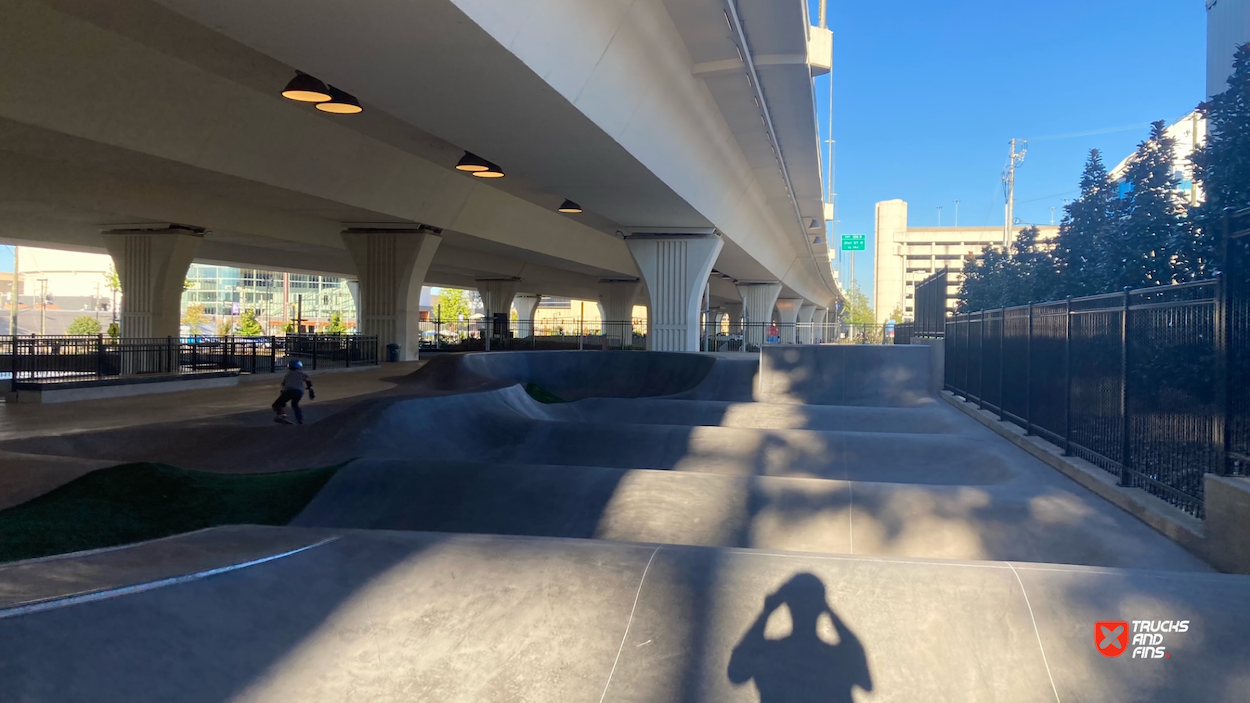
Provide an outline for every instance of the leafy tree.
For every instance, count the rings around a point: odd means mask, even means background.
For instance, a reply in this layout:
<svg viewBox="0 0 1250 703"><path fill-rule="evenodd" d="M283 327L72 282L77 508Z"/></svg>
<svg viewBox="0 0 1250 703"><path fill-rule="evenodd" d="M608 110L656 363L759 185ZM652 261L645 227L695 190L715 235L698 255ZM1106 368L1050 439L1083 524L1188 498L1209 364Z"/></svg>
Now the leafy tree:
<svg viewBox="0 0 1250 703"><path fill-rule="evenodd" d="M238 333L241 336L250 337L261 336L264 332L262 326L257 319L255 310L248 310L243 312L240 318Z"/></svg>
<svg viewBox="0 0 1250 703"><path fill-rule="evenodd" d="M342 314L336 311L331 314L329 322L328 333L336 335L347 334L347 327L342 318Z"/></svg>
<svg viewBox="0 0 1250 703"><path fill-rule="evenodd" d="M110 266L105 275L105 284L108 289L113 292L121 292L121 286L119 277L115 267Z"/></svg>
<svg viewBox="0 0 1250 703"><path fill-rule="evenodd" d="M223 337L233 335L235 328L235 324L232 318L227 317L220 321L217 326L217 335Z"/></svg>
<svg viewBox="0 0 1250 703"><path fill-rule="evenodd" d="M115 339L119 337L120 333L120 328L118 322L111 322L107 330L107 335L111 338Z"/></svg>
<svg viewBox="0 0 1250 703"><path fill-rule="evenodd" d="M436 321L444 324L458 322L461 316L466 320L471 319L472 311L467 291L456 289L443 288L433 302L433 316Z"/></svg>
<svg viewBox="0 0 1250 703"><path fill-rule="evenodd" d="M1207 120L1208 132L1206 141L1198 147L1192 157L1196 187L1201 187L1205 201L1190 215L1196 230L1190 242L1178 254L1189 275L1195 277L1210 277L1222 263L1214 260L1218 254L1217 244L1221 235L1224 209L1250 207L1250 43L1239 48L1234 57L1232 75L1227 79L1228 88L1198 108Z"/></svg>
<svg viewBox="0 0 1250 703"><path fill-rule="evenodd" d="M851 286L847 293L847 305L843 312L844 320L852 324L875 324L876 320L874 310L857 282L852 282Z"/></svg>
<svg viewBox="0 0 1250 703"><path fill-rule="evenodd" d="M1140 287L1171 284L1178 277L1174 267L1176 255L1189 231L1183 224L1183 205L1176 191L1176 180L1173 174L1174 140L1166 135L1164 121L1157 121L1152 124L1151 133L1131 158L1125 176L1126 189L1117 209L1118 218L1112 243L1102 251L1108 254L1102 262L1104 282L1112 291L1127 287Z"/></svg>
<svg viewBox="0 0 1250 703"><path fill-rule="evenodd" d="M1109 290L1111 285L1103 280L1100 272L1106 267L1101 263L1110 256L1103 253L1112 246L1115 236L1113 219L1118 201L1115 185L1111 181L1097 149L1092 149L1080 180L1081 195L1066 206L1053 253L1056 263L1055 297L1090 295Z"/></svg>
<svg viewBox="0 0 1250 703"><path fill-rule="evenodd" d="M98 335L101 331L101 326L98 320L91 316L83 315L73 319L67 329L67 335Z"/></svg>
<svg viewBox="0 0 1250 703"><path fill-rule="evenodd" d="M896 322L904 322L904 312L901 304L895 306L895 308L890 314L887 319Z"/></svg>
<svg viewBox="0 0 1250 703"><path fill-rule="evenodd" d="M189 305L186 309L181 323L189 325L191 334L199 334L201 326L206 322L207 318L204 312L203 306L199 304Z"/></svg>
<svg viewBox="0 0 1250 703"><path fill-rule="evenodd" d="M967 312L1006 307L1007 294L1006 265L1007 256L1002 249L991 244L986 244L983 248L980 256L966 262L963 269L963 279L957 295L958 309L962 312Z"/></svg>

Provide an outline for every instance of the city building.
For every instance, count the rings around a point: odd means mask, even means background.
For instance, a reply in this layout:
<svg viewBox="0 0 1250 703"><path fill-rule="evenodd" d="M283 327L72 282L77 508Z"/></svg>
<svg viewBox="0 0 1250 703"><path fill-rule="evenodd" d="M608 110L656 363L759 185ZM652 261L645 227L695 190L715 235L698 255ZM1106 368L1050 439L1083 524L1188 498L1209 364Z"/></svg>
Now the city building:
<svg viewBox="0 0 1250 703"><path fill-rule="evenodd" d="M1207 131L1206 121L1199 112L1194 111L1167 127L1166 134L1174 141L1173 158L1173 176L1177 189L1191 206L1201 202L1201 190L1194 182L1194 171L1191 157L1195 148L1205 140ZM1120 182L1119 186L1121 196L1127 191L1128 185L1122 181L1133 155L1129 154L1108 173L1112 179Z"/></svg>
<svg viewBox="0 0 1250 703"><path fill-rule="evenodd" d="M1231 73L1233 56L1238 47L1250 42L1250 0L1206 0L1207 18L1207 41L1206 92L1209 97L1224 91L1226 87L1226 81Z"/></svg>
<svg viewBox="0 0 1250 703"><path fill-rule="evenodd" d="M914 286L941 268L948 268L952 274L949 279L952 294L948 304L953 311L954 294L962 280L961 273L966 262L979 257L986 244L1002 245L1003 226L908 227L908 202L898 199L876 203L875 244L874 306L877 321L885 323L896 309L901 309L906 320L913 317ZM1043 240L1053 238L1058 232L1058 225L1038 225ZM1015 230L1016 234L1029 225L1019 225Z"/></svg>

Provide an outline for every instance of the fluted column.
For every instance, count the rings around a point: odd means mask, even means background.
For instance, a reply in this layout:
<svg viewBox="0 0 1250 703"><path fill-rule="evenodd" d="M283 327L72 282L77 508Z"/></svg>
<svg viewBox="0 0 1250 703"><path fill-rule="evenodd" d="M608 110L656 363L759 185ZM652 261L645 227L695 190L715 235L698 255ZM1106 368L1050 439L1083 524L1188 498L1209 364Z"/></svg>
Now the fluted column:
<svg viewBox="0 0 1250 703"><path fill-rule="evenodd" d="M720 236L715 234L635 234L626 238L626 243L645 281L650 301L648 348L657 351L698 351L699 336L701 301L712 268L723 246Z"/></svg>
<svg viewBox="0 0 1250 703"><path fill-rule="evenodd" d="M780 324L779 328L780 340L781 344L793 344L797 343L796 328L799 312L804 302L802 299L777 299L776 307Z"/></svg>
<svg viewBox="0 0 1250 703"><path fill-rule="evenodd" d="M427 271L441 240L440 236L422 229L348 229L341 234L357 270L358 290L358 333L365 336L377 336L380 348L392 343L399 344L401 361L418 359L420 343L420 295Z"/></svg>
<svg viewBox="0 0 1250 703"><path fill-rule="evenodd" d="M766 328L771 321L774 308L782 287L779 282L765 282L763 283L740 283L737 287L743 301L743 317L745 324L745 343L747 347L759 347L764 343Z"/></svg>
<svg viewBox="0 0 1250 703"><path fill-rule="evenodd" d="M536 311L541 302L542 296L534 294L517 294L511 302L518 315L518 337L532 337L534 333L534 320Z"/></svg>
<svg viewBox="0 0 1250 703"><path fill-rule="evenodd" d="M813 344L814 340L813 319L817 306L809 303L805 303L799 308L798 321L798 336L800 344Z"/></svg>
<svg viewBox="0 0 1250 703"><path fill-rule="evenodd" d="M119 230L103 232L102 237L115 265L123 296L120 320L120 334L124 338L178 337L180 333L181 301L187 272L203 238L202 232L181 228L169 228L158 230Z"/></svg>

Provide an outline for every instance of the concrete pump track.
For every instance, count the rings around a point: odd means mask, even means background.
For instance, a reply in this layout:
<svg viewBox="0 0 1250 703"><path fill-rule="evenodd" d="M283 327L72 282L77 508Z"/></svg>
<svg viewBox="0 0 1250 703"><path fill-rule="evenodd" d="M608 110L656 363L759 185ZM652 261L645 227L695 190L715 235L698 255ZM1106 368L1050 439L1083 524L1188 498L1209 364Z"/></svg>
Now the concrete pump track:
<svg viewBox="0 0 1250 703"><path fill-rule="evenodd" d="M207 471L280 471L349 461L288 527L227 526L126 547L0 566L0 701L761 701L1250 701L1250 672L1245 665L1250 577L1219 574L1152 529L1024 453L935 396L927 347L829 347L774 348L767 357L594 351L441 355L382 394L321 406L310 425L279 428L258 412L199 422L23 438L0 443L0 450L50 456L167 463ZM1104 657L1095 646L1096 621L1189 621L1188 632L1164 634L1167 658Z"/></svg>

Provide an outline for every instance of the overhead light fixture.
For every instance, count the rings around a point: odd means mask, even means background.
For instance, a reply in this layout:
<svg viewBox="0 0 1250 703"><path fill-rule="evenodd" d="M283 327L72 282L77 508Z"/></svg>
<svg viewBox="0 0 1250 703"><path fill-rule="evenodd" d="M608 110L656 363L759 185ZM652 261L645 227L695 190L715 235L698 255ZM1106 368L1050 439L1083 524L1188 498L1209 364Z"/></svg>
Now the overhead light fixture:
<svg viewBox="0 0 1250 703"><path fill-rule="evenodd" d="M579 213L583 212L581 206L566 198L559 208L559 212L566 213Z"/></svg>
<svg viewBox="0 0 1250 703"><path fill-rule="evenodd" d="M331 100L331 94L326 85L314 77L299 71L297 71L295 76L286 86L281 93L283 97L295 101L302 102L319 103Z"/></svg>
<svg viewBox="0 0 1250 703"><path fill-rule="evenodd" d="M491 163L488 161L470 152L466 151L455 167L458 170L469 172L475 172L486 171L490 169Z"/></svg>
<svg viewBox="0 0 1250 703"><path fill-rule="evenodd" d="M505 176L505 174L499 166L489 161L483 160L483 163L486 165L486 169L482 170L476 170L470 173L475 177L482 178L501 178Z"/></svg>
<svg viewBox="0 0 1250 703"><path fill-rule="evenodd" d="M355 97L333 86L329 86L329 100L317 103L315 106L318 110L334 114L354 114L362 112L363 109Z"/></svg>

